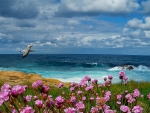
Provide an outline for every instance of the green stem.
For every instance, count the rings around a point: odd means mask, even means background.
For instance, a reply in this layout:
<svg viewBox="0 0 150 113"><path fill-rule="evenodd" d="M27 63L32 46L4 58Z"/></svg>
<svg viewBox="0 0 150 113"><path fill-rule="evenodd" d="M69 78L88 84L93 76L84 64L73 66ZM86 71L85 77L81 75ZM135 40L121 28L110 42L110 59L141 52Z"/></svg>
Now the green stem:
<svg viewBox="0 0 150 113"><path fill-rule="evenodd" d="M5 103L2 104L5 106L5 107L7 111L7 112L11 113L11 112L8 107L7 107Z"/></svg>

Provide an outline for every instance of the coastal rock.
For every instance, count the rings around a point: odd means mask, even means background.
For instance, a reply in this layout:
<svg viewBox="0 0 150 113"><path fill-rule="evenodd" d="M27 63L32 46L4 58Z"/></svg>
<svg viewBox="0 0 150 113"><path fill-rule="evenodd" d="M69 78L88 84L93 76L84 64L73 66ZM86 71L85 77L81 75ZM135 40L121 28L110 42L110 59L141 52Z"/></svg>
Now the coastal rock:
<svg viewBox="0 0 150 113"><path fill-rule="evenodd" d="M23 72L15 71L0 71L0 78L1 82L5 83L6 82L7 82L11 85L24 84L28 82L32 83L38 80L40 80L44 83L43 84L51 85L49 86L55 86L57 87L59 83L60 83L62 82L56 79L50 78L44 78L42 77L38 74L32 74L34 73L27 74ZM67 86L65 87L69 86L70 83L64 83L64 86Z"/></svg>
<svg viewBox="0 0 150 113"><path fill-rule="evenodd" d="M132 65L123 65L119 67L121 71L122 70L132 70L136 67Z"/></svg>

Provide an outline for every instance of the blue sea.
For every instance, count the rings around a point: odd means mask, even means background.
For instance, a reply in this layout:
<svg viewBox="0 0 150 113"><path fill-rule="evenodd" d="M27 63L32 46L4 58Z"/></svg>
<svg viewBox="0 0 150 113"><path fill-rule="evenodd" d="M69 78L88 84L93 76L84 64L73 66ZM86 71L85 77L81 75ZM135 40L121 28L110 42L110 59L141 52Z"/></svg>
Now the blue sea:
<svg viewBox="0 0 150 113"><path fill-rule="evenodd" d="M34 73L39 74L43 77L48 78L55 78L64 82L79 82L83 77L87 75L93 79L95 79L95 78L99 80L99 82L103 82L103 77L110 75L113 75L114 79L113 78L113 83L119 82L120 81L118 77L118 75L121 70L118 66L125 65L132 65L136 67L132 70L124 70L130 81L132 79L136 81L150 81L150 56L145 56L125 55L111 55L91 54L29 54L26 58L22 58L22 54L0 54L0 72L1 70L8 71L21 71L27 73Z"/></svg>

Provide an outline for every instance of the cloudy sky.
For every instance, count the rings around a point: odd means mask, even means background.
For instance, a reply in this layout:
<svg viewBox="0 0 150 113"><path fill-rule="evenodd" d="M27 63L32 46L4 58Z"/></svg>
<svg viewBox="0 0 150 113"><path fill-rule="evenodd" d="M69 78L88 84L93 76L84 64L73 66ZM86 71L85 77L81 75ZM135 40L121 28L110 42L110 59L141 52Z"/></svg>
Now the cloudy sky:
<svg viewBox="0 0 150 113"><path fill-rule="evenodd" d="M51 54L113 54L150 55L150 0L0 0L0 54L5 54L9 53L14 54L20 54L20 50L24 49L28 44L32 43L33 45L32 49L36 50L36 54L42 53Z"/></svg>

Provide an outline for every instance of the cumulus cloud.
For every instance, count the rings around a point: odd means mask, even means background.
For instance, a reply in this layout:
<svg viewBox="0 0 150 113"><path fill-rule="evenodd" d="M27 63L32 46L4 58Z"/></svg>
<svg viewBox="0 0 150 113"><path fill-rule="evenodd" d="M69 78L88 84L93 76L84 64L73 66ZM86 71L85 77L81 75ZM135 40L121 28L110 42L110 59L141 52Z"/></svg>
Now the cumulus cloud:
<svg viewBox="0 0 150 113"><path fill-rule="evenodd" d="M141 6L137 3L137 0L104 0L106 1L102 0L61 0L61 3L58 9L59 10L55 12L55 16L72 17L72 16L95 15L104 14L117 15L126 14L136 10Z"/></svg>
<svg viewBox="0 0 150 113"><path fill-rule="evenodd" d="M66 51L69 53L78 53L77 50L81 53L91 53L98 52L105 53L103 52L110 53L108 52L117 53L121 50L121 52L125 49L126 54L131 48L142 47L148 47L150 44L149 37L150 39L150 17L144 17L143 19L133 18L131 18L135 16L130 14L137 13L139 12L136 12L140 7L136 0L80 0L43 0L45 1L37 0L6 0L4 1L0 0L0 51L5 52L6 49L10 51L18 51L23 48L30 43L33 43L35 49L39 50L36 52L47 53L66 53ZM144 11L148 10L148 5L147 8L143 9ZM128 14L130 15L124 17L124 14ZM144 2L142 2L142 6L144 6ZM59 18L55 16L63 16ZM67 17L73 17L71 18L65 18ZM14 49L10 48L13 46Z"/></svg>
<svg viewBox="0 0 150 113"><path fill-rule="evenodd" d="M143 22L143 20L140 20L136 18L133 19L128 21L127 23L127 27L132 28L134 28L146 30L150 30L150 17L145 17Z"/></svg>
<svg viewBox="0 0 150 113"><path fill-rule="evenodd" d="M150 15L150 0L146 0L148 1L142 1L141 5L143 9L142 12L143 13Z"/></svg>

